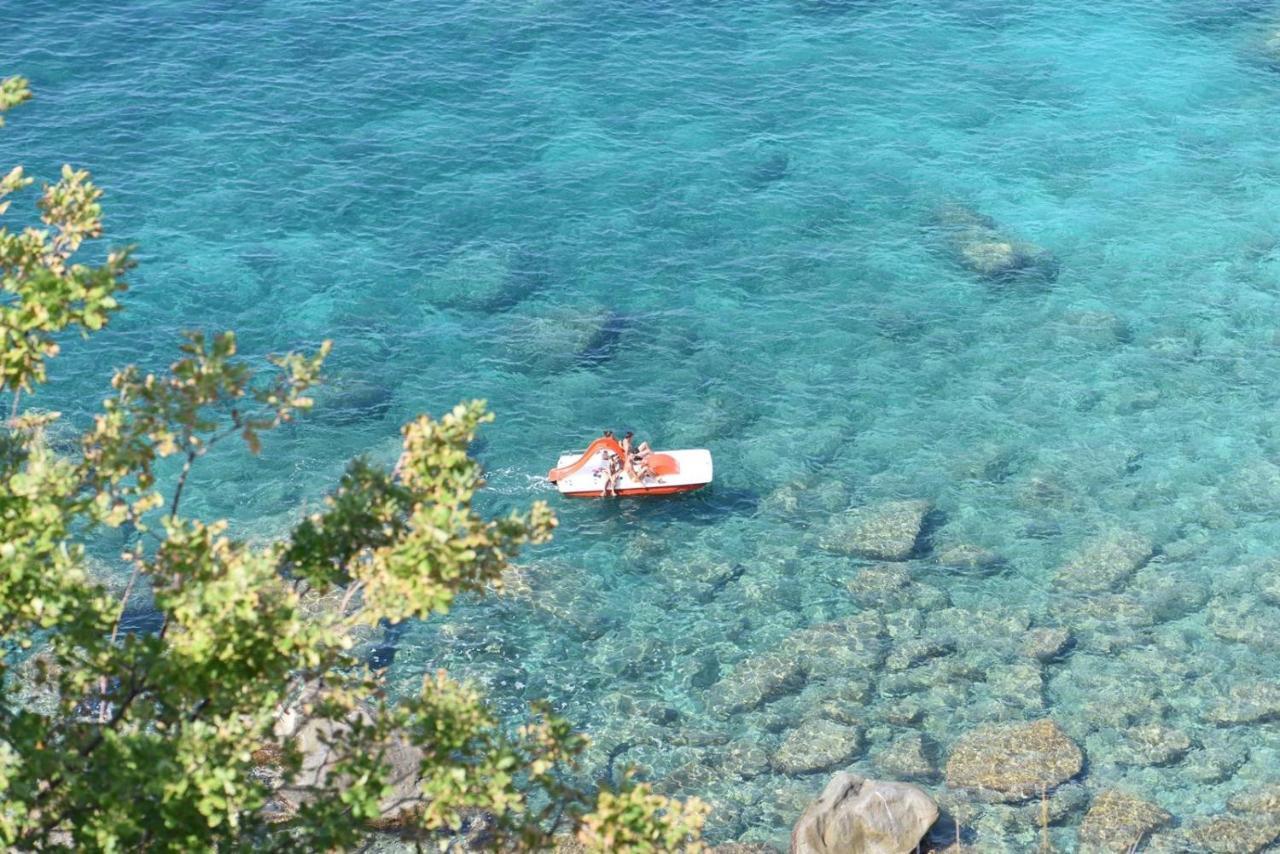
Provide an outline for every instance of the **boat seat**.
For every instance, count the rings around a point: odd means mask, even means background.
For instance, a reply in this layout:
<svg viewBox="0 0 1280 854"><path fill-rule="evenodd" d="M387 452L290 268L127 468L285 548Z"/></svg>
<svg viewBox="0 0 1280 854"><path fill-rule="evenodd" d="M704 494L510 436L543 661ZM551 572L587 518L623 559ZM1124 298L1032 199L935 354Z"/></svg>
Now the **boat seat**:
<svg viewBox="0 0 1280 854"><path fill-rule="evenodd" d="M646 460L648 467L656 476L673 475L679 473L679 466L677 460L673 457L667 454L657 453L653 453Z"/></svg>

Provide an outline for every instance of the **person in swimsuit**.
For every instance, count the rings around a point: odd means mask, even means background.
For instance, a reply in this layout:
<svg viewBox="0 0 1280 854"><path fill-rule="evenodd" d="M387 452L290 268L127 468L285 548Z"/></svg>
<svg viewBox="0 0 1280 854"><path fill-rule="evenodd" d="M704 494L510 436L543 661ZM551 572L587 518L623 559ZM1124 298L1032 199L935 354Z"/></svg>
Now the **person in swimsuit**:
<svg viewBox="0 0 1280 854"><path fill-rule="evenodd" d="M634 466L635 462L635 454L633 450L633 432L627 431L621 442L623 467L623 471L629 476L639 481L641 479Z"/></svg>
<svg viewBox="0 0 1280 854"><path fill-rule="evenodd" d="M661 478L655 475L648 465L648 459L653 453L648 441L642 441L630 455L631 469L636 479L642 482L649 479L653 479L659 483L663 482Z"/></svg>
<svg viewBox="0 0 1280 854"><path fill-rule="evenodd" d="M604 453L605 463L605 483L600 497L617 496L617 481L623 470L623 464L616 454L605 449Z"/></svg>

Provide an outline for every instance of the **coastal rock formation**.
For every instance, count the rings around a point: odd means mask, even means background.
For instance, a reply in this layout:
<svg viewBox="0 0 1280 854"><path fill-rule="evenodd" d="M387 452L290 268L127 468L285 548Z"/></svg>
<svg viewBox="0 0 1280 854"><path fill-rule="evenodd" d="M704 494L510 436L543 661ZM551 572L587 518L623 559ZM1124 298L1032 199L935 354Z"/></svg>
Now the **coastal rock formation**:
<svg viewBox="0 0 1280 854"><path fill-rule="evenodd" d="M1042 788L1051 789L1077 775L1083 767L1083 753L1052 719L1043 719L1030 723L1000 724L984 726L967 733L956 743L946 764L946 782L951 787L979 790L993 800L1013 802L1024 800L1040 793Z"/></svg>
<svg viewBox="0 0 1280 854"><path fill-rule="evenodd" d="M8 670L3 688L7 701L15 707L36 714L50 716L57 714L60 697L57 683L60 673L60 668L51 652L44 650L28 657L20 664Z"/></svg>
<svg viewBox="0 0 1280 854"><path fill-rule="evenodd" d="M1105 790L1095 797L1084 819L1079 832L1079 843L1082 851L1109 852L1130 852L1146 837L1172 820L1171 814L1155 805L1118 790Z"/></svg>
<svg viewBox="0 0 1280 854"><path fill-rule="evenodd" d="M861 733L857 728L820 718L813 718L804 722L789 734L774 754L772 764L780 772L786 774L800 774L828 770L846 764L858 753L862 745Z"/></svg>
<svg viewBox="0 0 1280 854"><path fill-rule="evenodd" d="M818 799L808 807L792 831L790 854L905 854L915 849L938 817L938 807L924 791L910 784L877 781L842 772L831 779Z"/></svg>
<svg viewBox="0 0 1280 854"><path fill-rule="evenodd" d="M277 737L289 740L302 757L298 773L289 785L277 791L277 795L290 807L297 808L312 799L314 789L333 773L342 756L330 746L341 742L349 724L314 717L297 723L293 714L286 712L276 724ZM389 769L386 781L386 792L379 803L381 816L377 823L385 827L391 827L423 806L419 784L423 755L422 750L398 734L392 734L383 745L383 758ZM367 720L368 715L358 709L352 717Z"/></svg>
<svg viewBox="0 0 1280 854"><path fill-rule="evenodd" d="M938 212L937 223L953 256L966 269L987 279L999 282L1023 277L1048 281L1056 280L1059 270L1059 264L1051 252L1033 243L1016 239L999 228L993 219L961 205L948 203Z"/></svg>
<svg viewBox="0 0 1280 854"><path fill-rule="evenodd" d="M871 560L906 561L916 550L925 520L932 508L931 503L922 499L886 502L852 509L833 520L827 531L820 541L822 548L835 553L867 558Z"/></svg>
<svg viewBox="0 0 1280 854"><path fill-rule="evenodd" d="M1129 531L1107 532L1087 542L1060 567L1055 576L1056 583L1064 589L1081 592L1101 592L1115 589L1151 558L1154 550L1150 539L1138 533Z"/></svg>

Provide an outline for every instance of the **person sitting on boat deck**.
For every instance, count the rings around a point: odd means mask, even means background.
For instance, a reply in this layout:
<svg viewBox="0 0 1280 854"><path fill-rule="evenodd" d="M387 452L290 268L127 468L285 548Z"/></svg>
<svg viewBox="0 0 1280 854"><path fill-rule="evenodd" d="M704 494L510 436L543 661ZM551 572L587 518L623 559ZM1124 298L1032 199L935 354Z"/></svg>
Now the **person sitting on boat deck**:
<svg viewBox="0 0 1280 854"><path fill-rule="evenodd" d="M629 476L637 480L641 479L634 466L635 460L635 453L633 450L633 431L627 431L620 443L622 449L623 471Z"/></svg>
<svg viewBox="0 0 1280 854"><path fill-rule="evenodd" d="M608 450L603 451L605 463L605 483L600 497L617 496L617 482L623 470L624 466L616 454Z"/></svg>
<svg viewBox="0 0 1280 854"><path fill-rule="evenodd" d="M631 468L634 477L641 482L651 478L659 483L663 482L662 478L654 473L648 463L648 459L652 456L653 452L647 441L642 441L629 456Z"/></svg>

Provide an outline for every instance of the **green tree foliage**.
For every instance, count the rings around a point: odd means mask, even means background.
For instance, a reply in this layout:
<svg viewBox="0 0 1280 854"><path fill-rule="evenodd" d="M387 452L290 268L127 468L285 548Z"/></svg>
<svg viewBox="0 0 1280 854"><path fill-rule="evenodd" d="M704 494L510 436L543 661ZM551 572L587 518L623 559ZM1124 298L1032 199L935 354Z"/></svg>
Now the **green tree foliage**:
<svg viewBox="0 0 1280 854"><path fill-rule="evenodd" d="M8 642L0 704L0 842L6 849L195 850L243 848L313 851L352 848L371 827L397 826L434 845L483 816L489 844L539 849L567 829L594 850L696 850L706 806L667 800L640 784L597 793L574 786L570 772L584 741L543 705L518 726L499 721L473 689L441 673L429 674L415 696L394 700L352 654L352 632L359 626L444 613L458 593L494 587L521 546L548 540L556 520L541 501L525 512L488 520L471 506L484 474L466 449L488 416L480 402L460 405L437 421L424 416L403 427L403 455L394 473L362 460L353 461L325 505L278 544L252 547L219 522L184 516L182 498L189 474L212 447L230 438L257 454L260 435L306 412L328 348L276 358L267 376L256 375L237 357L235 336L189 334L169 372L154 375L129 367L115 373L111 394L72 454L56 454L44 437L56 414L20 413L21 394L30 402L68 330L98 331L118 308L130 253L113 251L97 266L74 261L82 243L101 234L100 192L85 173L66 168L38 197L39 227L0 231L0 391L11 395L13 414L0 440L0 632ZM124 593L111 596L86 570L85 543L108 528L128 525L138 533L124 557L131 573ZM159 622L150 632L124 632L120 621L131 594L149 590ZM30 97L25 80L0 82L0 113ZM31 183L19 167L2 179L0 195L19 193Z"/></svg>

